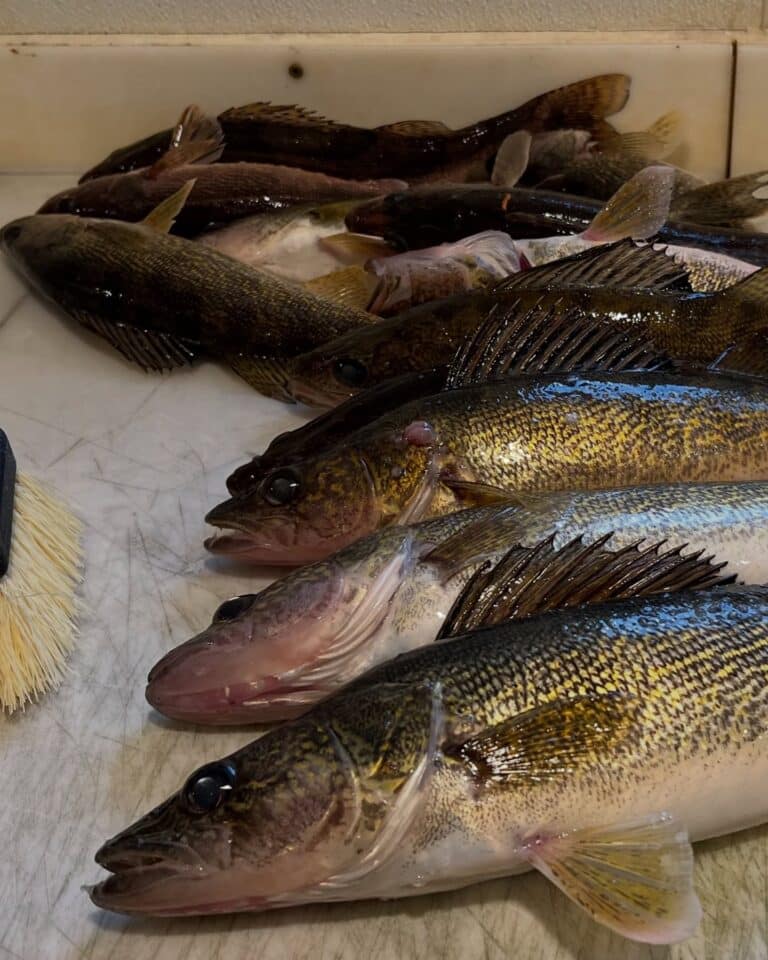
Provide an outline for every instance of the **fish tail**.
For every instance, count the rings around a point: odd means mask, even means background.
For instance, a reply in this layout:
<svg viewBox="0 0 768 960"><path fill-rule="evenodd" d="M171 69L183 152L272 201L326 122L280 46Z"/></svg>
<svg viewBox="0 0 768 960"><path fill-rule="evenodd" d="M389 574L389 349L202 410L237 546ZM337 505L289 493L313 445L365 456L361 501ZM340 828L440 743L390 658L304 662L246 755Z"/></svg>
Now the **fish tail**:
<svg viewBox="0 0 768 960"><path fill-rule="evenodd" d="M680 143L681 137L682 115L677 111L670 111L660 117L645 130L625 133L618 132L607 122L603 123L600 128L593 133L593 139L601 152L619 155L630 158L651 161L666 159Z"/></svg>
<svg viewBox="0 0 768 960"><path fill-rule="evenodd" d="M567 129L590 129L605 118L620 111L627 102L631 81L627 74L613 73L595 76L552 90L531 100L515 113L526 111L529 116L528 122L520 124L532 132L562 128Z"/></svg>
<svg viewBox="0 0 768 960"><path fill-rule="evenodd" d="M687 191L675 199L672 205L672 213L675 218L713 226L738 226L742 220L763 215L768 211L768 171L764 170L753 173L705 184Z"/></svg>
<svg viewBox="0 0 768 960"><path fill-rule="evenodd" d="M598 213L582 236L584 240L599 243L609 243L629 238L636 239L646 239L654 235L662 228L668 217L675 177L674 167L656 165L644 168L621 187Z"/></svg>

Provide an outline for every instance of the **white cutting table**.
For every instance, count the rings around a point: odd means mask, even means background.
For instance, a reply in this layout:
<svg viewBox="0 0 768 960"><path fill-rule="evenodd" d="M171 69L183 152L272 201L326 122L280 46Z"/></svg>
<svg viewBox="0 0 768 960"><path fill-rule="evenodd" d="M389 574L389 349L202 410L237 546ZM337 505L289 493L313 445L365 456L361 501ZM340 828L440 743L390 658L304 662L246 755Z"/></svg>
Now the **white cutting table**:
<svg viewBox="0 0 768 960"><path fill-rule="evenodd" d="M81 888L103 876L92 857L100 843L167 796L200 764L237 748L253 737L247 729L212 731L173 724L153 713L144 700L144 677L158 656L202 628L221 599L264 586L266 579L246 570L233 571L211 561L203 549L205 511L224 495L224 479L232 467L263 447L274 434L303 422L303 411L259 397L234 375L211 364L162 376L142 373L28 293L4 261L0 264L0 424L11 437L20 468L51 481L85 522L85 574L81 638L63 687L21 715L0 719L0 957L28 960L206 960L390 958L600 960L654 959L744 960L768 957L766 910L768 899L768 827L702 845L697 850L697 884L705 912L699 936L672 949L635 946L598 927L539 875L531 874L447 894L396 902L319 906L261 915L173 920L137 920L97 911ZM43 198L72 181L59 176L0 176L0 223L34 210Z"/></svg>

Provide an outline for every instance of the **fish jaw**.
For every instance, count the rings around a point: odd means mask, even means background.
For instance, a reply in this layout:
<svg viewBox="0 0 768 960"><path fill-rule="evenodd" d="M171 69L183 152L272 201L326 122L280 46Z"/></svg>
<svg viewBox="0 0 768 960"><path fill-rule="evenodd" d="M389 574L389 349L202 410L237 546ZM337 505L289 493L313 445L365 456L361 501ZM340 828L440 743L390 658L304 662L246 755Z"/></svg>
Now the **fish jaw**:
<svg viewBox="0 0 768 960"><path fill-rule="evenodd" d="M211 552L235 557L246 562L280 565L297 565L322 559L378 528L382 515L382 506L372 473L362 452L347 447L331 449L327 457L321 455L316 462L303 461L267 474L257 486L214 507L205 519L224 532L207 540L205 545ZM285 476L287 469L296 482L295 493L288 502L277 503L271 492L276 477Z"/></svg>
<svg viewBox="0 0 768 960"><path fill-rule="evenodd" d="M169 652L151 669L146 692L147 700L160 712L177 720L212 724L265 723L294 718L381 659L374 639L387 616L394 597L414 564L413 535L405 530L389 550L382 547L353 565L331 560L306 568L272 585L255 598L247 610L232 621L214 622L206 631Z"/></svg>

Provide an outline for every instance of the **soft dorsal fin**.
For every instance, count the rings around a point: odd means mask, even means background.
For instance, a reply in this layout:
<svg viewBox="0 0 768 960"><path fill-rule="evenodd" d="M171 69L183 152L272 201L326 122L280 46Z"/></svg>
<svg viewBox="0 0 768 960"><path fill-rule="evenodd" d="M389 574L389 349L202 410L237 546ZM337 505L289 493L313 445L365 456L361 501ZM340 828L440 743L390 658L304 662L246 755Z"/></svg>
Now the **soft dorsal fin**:
<svg viewBox="0 0 768 960"><path fill-rule="evenodd" d="M519 289L547 289L601 286L659 292L670 291L690 292L686 264L676 262L662 250L656 250L651 246L638 246L629 239L611 246L598 247L515 274L501 281L494 289L498 293Z"/></svg>
<svg viewBox="0 0 768 960"><path fill-rule="evenodd" d="M169 233L174 223L196 183L196 179L190 179L178 190L155 207L141 222L145 226L149 227L160 233Z"/></svg>
<svg viewBox="0 0 768 960"><path fill-rule="evenodd" d="M196 105L191 105L185 109L173 130L170 144L167 150L143 175L150 179L155 179L165 172L183 165L197 163L212 163L219 159L224 149L224 141L222 129L217 119L207 115Z"/></svg>
<svg viewBox="0 0 768 960"><path fill-rule="evenodd" d="M526 130L519 130L505 138L496 155L491 176L491 184L500 187L514 187L519 181L525 172L528 166L532 141L532 135Z"/></svg>
<svg viewBox="0 0 768 960"><path fill-rule="evenodd" d="M579 536L558 550L554 546L554 535L533 547L515 546L492 568L487 564L477 570L454 603L442 626L438 640L510 620L522 619L550 610L682 590L710 588L732 582L736 578L719 575L726 563L712 564L712 556L702 557L702 551L684 556L683 547L662 551L665 540L642 548L639 542L617 550L609 549L610 533L587 545Z"/></svg>
<svg viewBox="0 0 768 960"><path fill-rule="evenodd" d="M460 347L449 368L445 388L452 389L499 379L514 374L539 374L549 372L619 372L624 370L657 369L670 360L640 333L609 321L596 320L576 304L570 307L543 295L532 304L521 305L519 300L508 305L496 304L474 335Z"/></svg>
<svg viewBox="0 0 768 960"><path fill-rule="evenodd" d="M609 243L628 238L637 239L647 239L655 235L664 225L668 218L675 179L675 169L669 166L656 165L645 167L619 188L594 218L582 236L584 240L600 243Z"/></svg>
<svg viewBox="0 0 768 960"><path fill-rule="evenodd" d="M385 125L375 128L377 132L406 137L431 137L435 136L442 137L452 134L453 130L440 121L420 120L407 120Z"/></svg>
<svg viewBox="0 0 768 960"><path fill-rule="evenodd" d="M768 305L768 266L763 268L751 274L734 285L715 295L719 298L726 299L736 302L750 302L758 305L765 309Z"/></svg>

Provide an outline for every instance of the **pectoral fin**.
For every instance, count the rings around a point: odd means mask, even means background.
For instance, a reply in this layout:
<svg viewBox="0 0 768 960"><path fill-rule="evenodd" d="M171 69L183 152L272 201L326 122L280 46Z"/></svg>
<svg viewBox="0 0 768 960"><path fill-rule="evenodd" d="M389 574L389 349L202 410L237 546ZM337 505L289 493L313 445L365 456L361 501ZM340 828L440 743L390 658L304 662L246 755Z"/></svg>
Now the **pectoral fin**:
<svg viewBox="0 0 768 960"><path fill-rule="evenodd" d="M590 224L582 236L586 240L599 243L609 243L628 238L645 239L653 236L661 229L668 218L675 178L675 169L669 166L656 165L646 167L632 177L612 196Z"/></svg>
<svg viewBox="0 0 768 960"><path fill-rule="evenodd" d="M159 204L143 219L142 224L155 230L160 233L169 233L176 219L181 211L195 184L196 179L190 179L178 190Z"/></svg>
<svg viewBox="0 0 768 960"><path fill-rule="evenodd" d="M513 187L517 184L527 168L529 161L532 138L531 134L526 130L519 130L505 138L497 152L491 176L491 182L494 186L503 187Z"/></svg>
<svg viewBox="0 0 768 960"><path fill-rule="evenodd" d="M625 740L636 720L638 704L634 698L617 693L557 700L526 710L459 743L444 746L444 753L453 760L463 763L478 790L510 787L515 784L531 786L598 765Z"/></svg>
<svg viewBox="0 0 768 960"><path fill-rule="evenodd" d="M513 495L511 491L490 484L462 479L449 475L440 475L440 481L452 491L458 499L462 501L466 506L490 506L504 504L508 504Z"/></svg>
<svg viewBox="0 0 768 960"><path fill-rule="evenodd" d="M304 285L307 290L314 295L341 305L363 311L368 309L379 282L377 277L359 266L350 266L310 280L306 281Z"/></svg>
<svg viewBox="0 0 768 960"><path fill-rule="evenodd" d="M702 911L693 886L693 851L684 828L668 814L660 813L629 823L584 829L551 837L536 835L525 847L526 859L596 920L628 938L649 944L666 944L678 942L692 935L699 925Z"/></svg>

